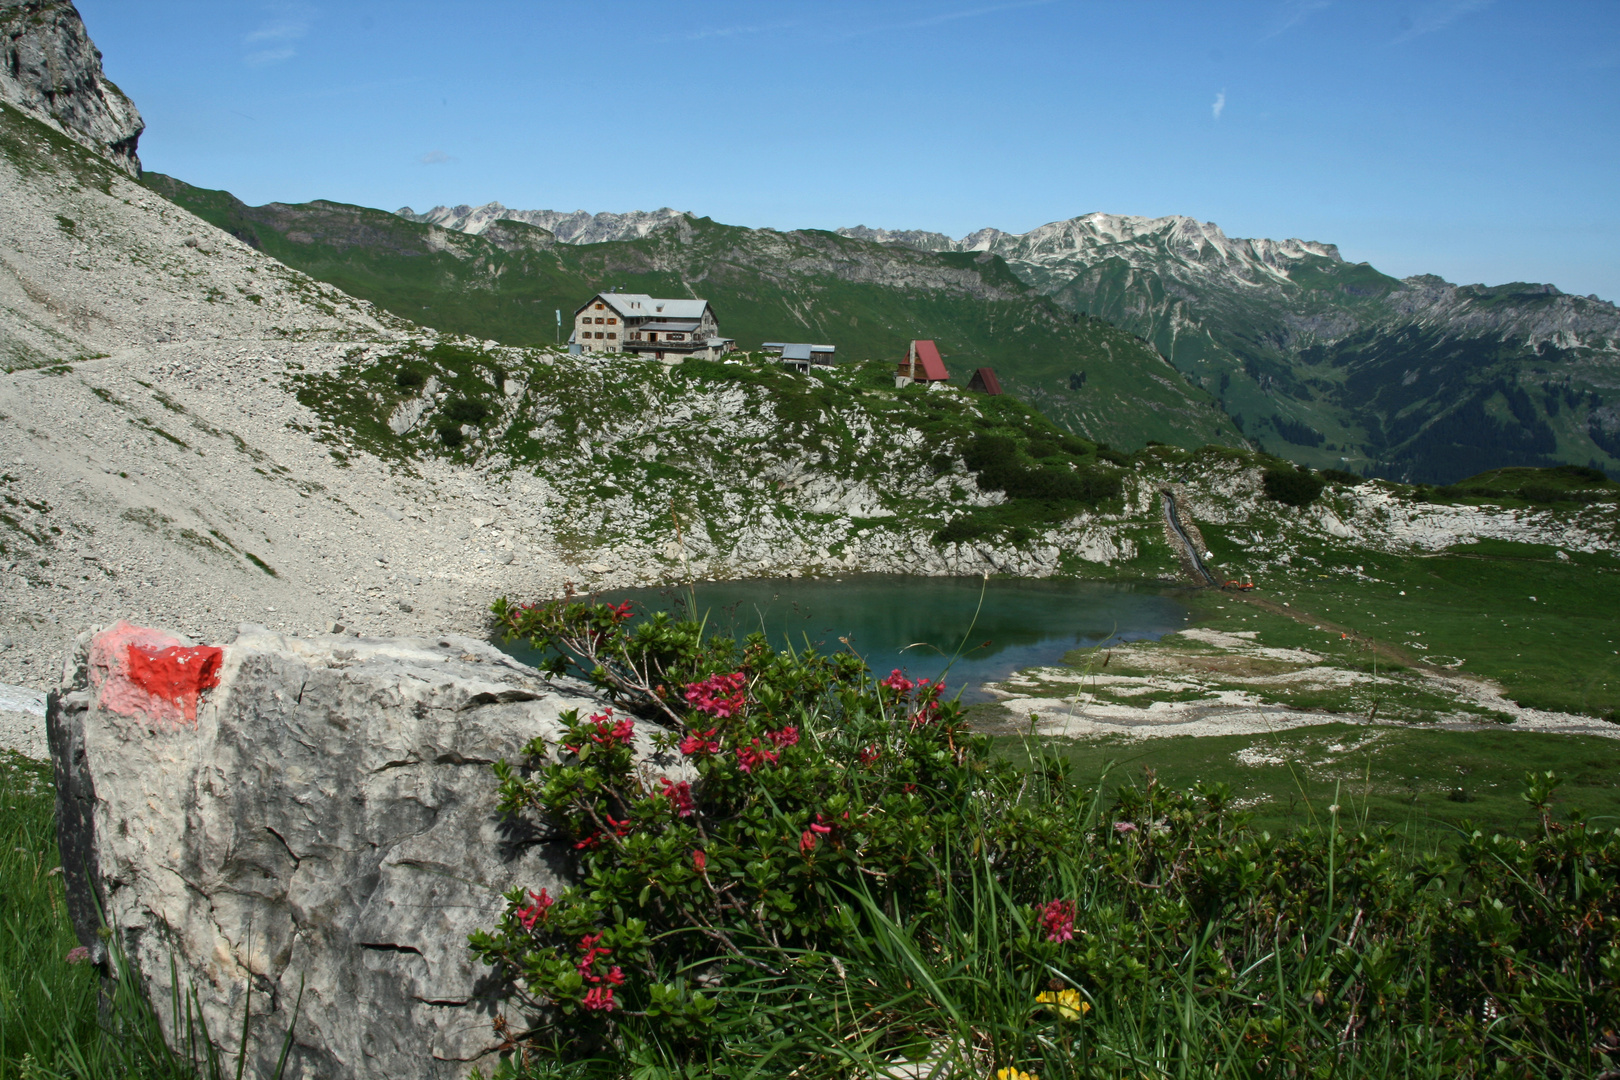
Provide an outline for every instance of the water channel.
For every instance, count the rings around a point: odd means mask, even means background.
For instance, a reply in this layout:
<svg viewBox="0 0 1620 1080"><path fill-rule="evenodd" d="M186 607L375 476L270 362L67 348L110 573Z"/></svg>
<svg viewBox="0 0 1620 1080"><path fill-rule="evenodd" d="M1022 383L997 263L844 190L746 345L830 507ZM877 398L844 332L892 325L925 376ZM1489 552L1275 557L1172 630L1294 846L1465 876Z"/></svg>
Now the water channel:
<svg viewBox="0 0 1620 1080"><path fill-rule="evenodd" d="M948 665L947 687L963 689L963 702L988 700L980 685L1006 677L1018 669L1059 662L1069 650L1118 641L1154 639L1185 626L1187 610L1172 590L1152 586L1042 579L998 579L855 575L839 579L763 579L699 583L694 587L618 590L602 595L609 602L632 601L638 614L650 611L690 612L695 594L696 610L712 631L739 637L762 630L776 648L812 646L824 653L842 650L841 637L881 676L898 667L913 678L938 678Z"/></svg>

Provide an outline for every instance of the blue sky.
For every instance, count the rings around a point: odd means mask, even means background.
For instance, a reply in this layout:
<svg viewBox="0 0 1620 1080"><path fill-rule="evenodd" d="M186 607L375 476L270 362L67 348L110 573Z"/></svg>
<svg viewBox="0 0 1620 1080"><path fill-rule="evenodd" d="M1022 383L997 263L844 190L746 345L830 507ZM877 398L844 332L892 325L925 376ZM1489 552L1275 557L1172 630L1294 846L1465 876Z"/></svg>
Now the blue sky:
<svg viewBox="0 0 1620 1080"><path fill-rule="evenodd" d="M1087 212L1192 215L1236 235L1338 242L1345 256L1400 276L1430 271L1459 282L1550 281L1568 291L1620 300L1620 1L1274 0L1251 3L916 0L725 2L462 2L222 3L217 0L77 0L110 76L135 100L149 124L140 149L146 167L256 203L325 198L389 209L499 200L514 208L625 210L672 206L735 224L789 228L862 224L962 234L985 225L1016 231Z"/></svg>

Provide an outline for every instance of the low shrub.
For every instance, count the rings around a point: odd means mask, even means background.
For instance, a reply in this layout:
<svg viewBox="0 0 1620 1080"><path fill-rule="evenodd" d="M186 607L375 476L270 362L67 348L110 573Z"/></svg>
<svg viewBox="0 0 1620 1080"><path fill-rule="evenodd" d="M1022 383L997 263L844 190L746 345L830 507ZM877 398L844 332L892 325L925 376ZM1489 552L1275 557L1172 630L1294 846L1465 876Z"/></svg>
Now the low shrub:
<svg viewBox="0 0 1620 1080"><path fill-rule="evenodd" d="M1367 482L1366 478L1346 470L1332 468L1322 470L1320 476L1325 480L1332 483L1353 486L1358 486Z"/></svg>
<svg viewBox="0 0 1620 1080"><path fill-rule="evenodd" d="M983 537L992 531L991 527L969 515L959 515L936 531L933 538L936 543L941 545L966 542Z"/></svg>
<svg viewBox="0 0 1620 1080"><path fill-rule="evenodd" d="M1594 485L1607 485L1609 481L1607 474L1598 468L1569 464L1555 466L1550 472L1564 477Z"/></svg>
<svg viewBox="0 0 1620 1080"><path fill-rule="evenodd" d="M465 440L460 424L450 423L441 423L436 428L436 433L443 445L453 449L462 445Z"/></svg>
<svg viewBox="0 0 1620 1080"><path fill-rule="evenodd" d="M1299 469L1269 468L1262 475L1262 482L1265 495L1275 501L1302 508L1309 505L1319 497L1326 483L1319 477Z"/></svg>
<svg viewBox="0 0 1620 1080"><path fill-rule="evenodd" d="M514 889L500 923L470 941L502 993L534 1023L524 1032L502 1011L513 1044L500 1076L885 1076L898 1060L928 1060L934 1075L990 1075L1003 1068L1047 1078L1131 1076L1388 1076L1417 1061L1446 1076L1586 1077L1613 1068L1620 1057L1603 1033L1620 1008L1620 832L1552 820L1553 776L1528 777L1531 827L1523 838L1468 833L1453 858L1404 850L1395 834L1367 830L1335 805L1318 827L1279 837L1251 830L1223 784L1169 791L1150 774L1110 795L1069 782L1063 763L1034 747L1028 769L997 759L941 686L870 674L855 655L775 652L757 635L739 644L663 614L632 623L629 607L565 600L538 605L495 604L497 625L545 654L544 671L588 679L611 703L592 716L568 715L561 740L531 742L522 761L497 763L501 810L514 835L554 836L576 859L576 883L558 893ZM653 721L656 771L637 763L634 716Z"/></svg>
<svg viewBox="0 0 1620 1080"><path fill-rule="evenodd" d="M962 456L967 467L976 474L976 482L981 489L1003 491L1009 498L1063 502L1094 503L1119 496L1122 488L1118 475L1093 468L1072 469L1061 465L1028 465L1019 455L1017 442L1008 435L980 434L966 442ZM1048 449L1055 454L1058 448L1056 440L1028 444L1032 457L1038 449Z"/></svg>
<svg viewBox="0 0 1620 1080"><path fill-rule="evenodd" d="M1099 450L1099 447L1080 437L1066 434L1058 437L1058 444L1064 452L1076 457L1084 457Z"/></svg>
<svg viewBox="0 0 1620 1080"><path fill-rule="evenodd" d="M1060 447L1056 440L1045 438L1036 438L1030 440L1026 445L1029 456L1036 459L1055 457L1060 453Z"/></svg>
<svg viewBox="0 0 1620 1080"><path fill-rule="evenodd" d="M398 387L409 390L418 388L424 385L425 377L420 370L410 367L400 368L395 377L395 382Z"/></svg>
<svg viewBox="0 0 1620 1080"><path fill-rule="evenodd" d="M455 398L446 403L439 414L444 420L457 425L466 424L479 424L489 416L489 409L483 402L466 398Z"/></svg>

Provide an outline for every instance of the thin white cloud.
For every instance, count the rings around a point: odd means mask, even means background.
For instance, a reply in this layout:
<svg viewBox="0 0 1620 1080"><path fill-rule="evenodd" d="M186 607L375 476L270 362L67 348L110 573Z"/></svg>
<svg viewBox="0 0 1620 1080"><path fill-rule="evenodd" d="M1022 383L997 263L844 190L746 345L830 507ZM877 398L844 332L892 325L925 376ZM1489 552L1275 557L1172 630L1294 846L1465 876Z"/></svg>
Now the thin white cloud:
<svg viewBox="0 0 1620 1080"><path fill-rule="evenodd" d="M427 165L432 165L448 163L457 159L441 150L432 150L422 155L419 159L420 163Z"/></svg>
<svg viewBox="0 0 1620 1080"><path fill-rule="evenodd" d="M1219 121L1226 106L1226 94L1224 88L1218 92L1212 105L1212 115L1214 120Z"/></svg>
<svg viewBox="0 0 1620 1080"><path fill-rule="evenodd" d="M1391 44L1402 44L1421 36L1441 30L1461 18L1490 4L1491 0L1434 0L1408 18L1402 20L1402 31Z"/></svg>
<svg viewBox="0 0 1620 1080"><path fill-rule="evenodd" d="M1332 0L1284 0L1277 9L1275 22L1272 29L1262 36L1262 40L1268 40L1278 36L1302 24L1315 14L1331 6Z"/></svg>
<svg viewBox="0 0 1620 1080"><path fill-rule="evenodd" d="M1016 0L1016 2L1001 3L939 14L899 25L905 28L924 27L1009 10L1050 4L1055 0Z"/></svg>
<svg viewBox="0 0 1620 1080"><path fill-rule="evenodd" d="M283 46L273 49L261 50L249 53L244 56L244 61L251 66L261 66L286 60L296 55L296 50L290 46Z"/></svg>
<svg viewBox="0 0 1620 1080"><path fill-rule="evenodd" d="M244 61L251 66L261 66L286 60L296 55L296 43L308 34L314 14L313 9L303 5L278 5L269 9L272 15L243 37L242 44L251 50L244 55Z"/></svg>
<svg viewBox="0 0 1620 1080"><path fill-rule="evenodd" d="M988 15L1015 9L1050 5L1058 0L1003 0L1001 2L949 11L901 22L874 24L845 29L830 36L839 39L856 38L876 33L928 27L954 21ZM749 23L698 29L677 35L669 35L656 39L660 41L690 41L731 38L789 30L818 25L799 20L762 23Z"/></svg>
<svg viewBox="0 0 1620 1080"><path fill-rule="evenodd" d="M668 41L672 40L693 41L738 37L794 28L801 24L796 21L779 22L758 24L743 24L699 29L688 33L665 37L658 40Z"/></svg>

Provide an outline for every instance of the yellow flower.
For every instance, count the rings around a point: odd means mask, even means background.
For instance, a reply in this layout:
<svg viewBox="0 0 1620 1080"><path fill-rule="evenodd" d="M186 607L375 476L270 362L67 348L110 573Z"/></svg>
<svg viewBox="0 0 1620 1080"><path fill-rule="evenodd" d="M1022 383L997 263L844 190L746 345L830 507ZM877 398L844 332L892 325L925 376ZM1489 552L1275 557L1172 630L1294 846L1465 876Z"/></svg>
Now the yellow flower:
<svg viewBox="0 0 1620 1080"><path fill-rule="evenodd" d="M995 1080L1039 1080L1035 1074L1022 1071L1016 1068L1009 1067L998 1069L995 1074Z"/></svg>
<svg viewBox="0 0 1620 1080"><path fill-rule="evenodd" d="M1063 1020L1076 1020L1092 1009L1090 1003L1082 999L1078 991L1073 989L1067 989L1057 992L1044 992L1036 996L1036 1002L1052 1007Z"/></svg>

